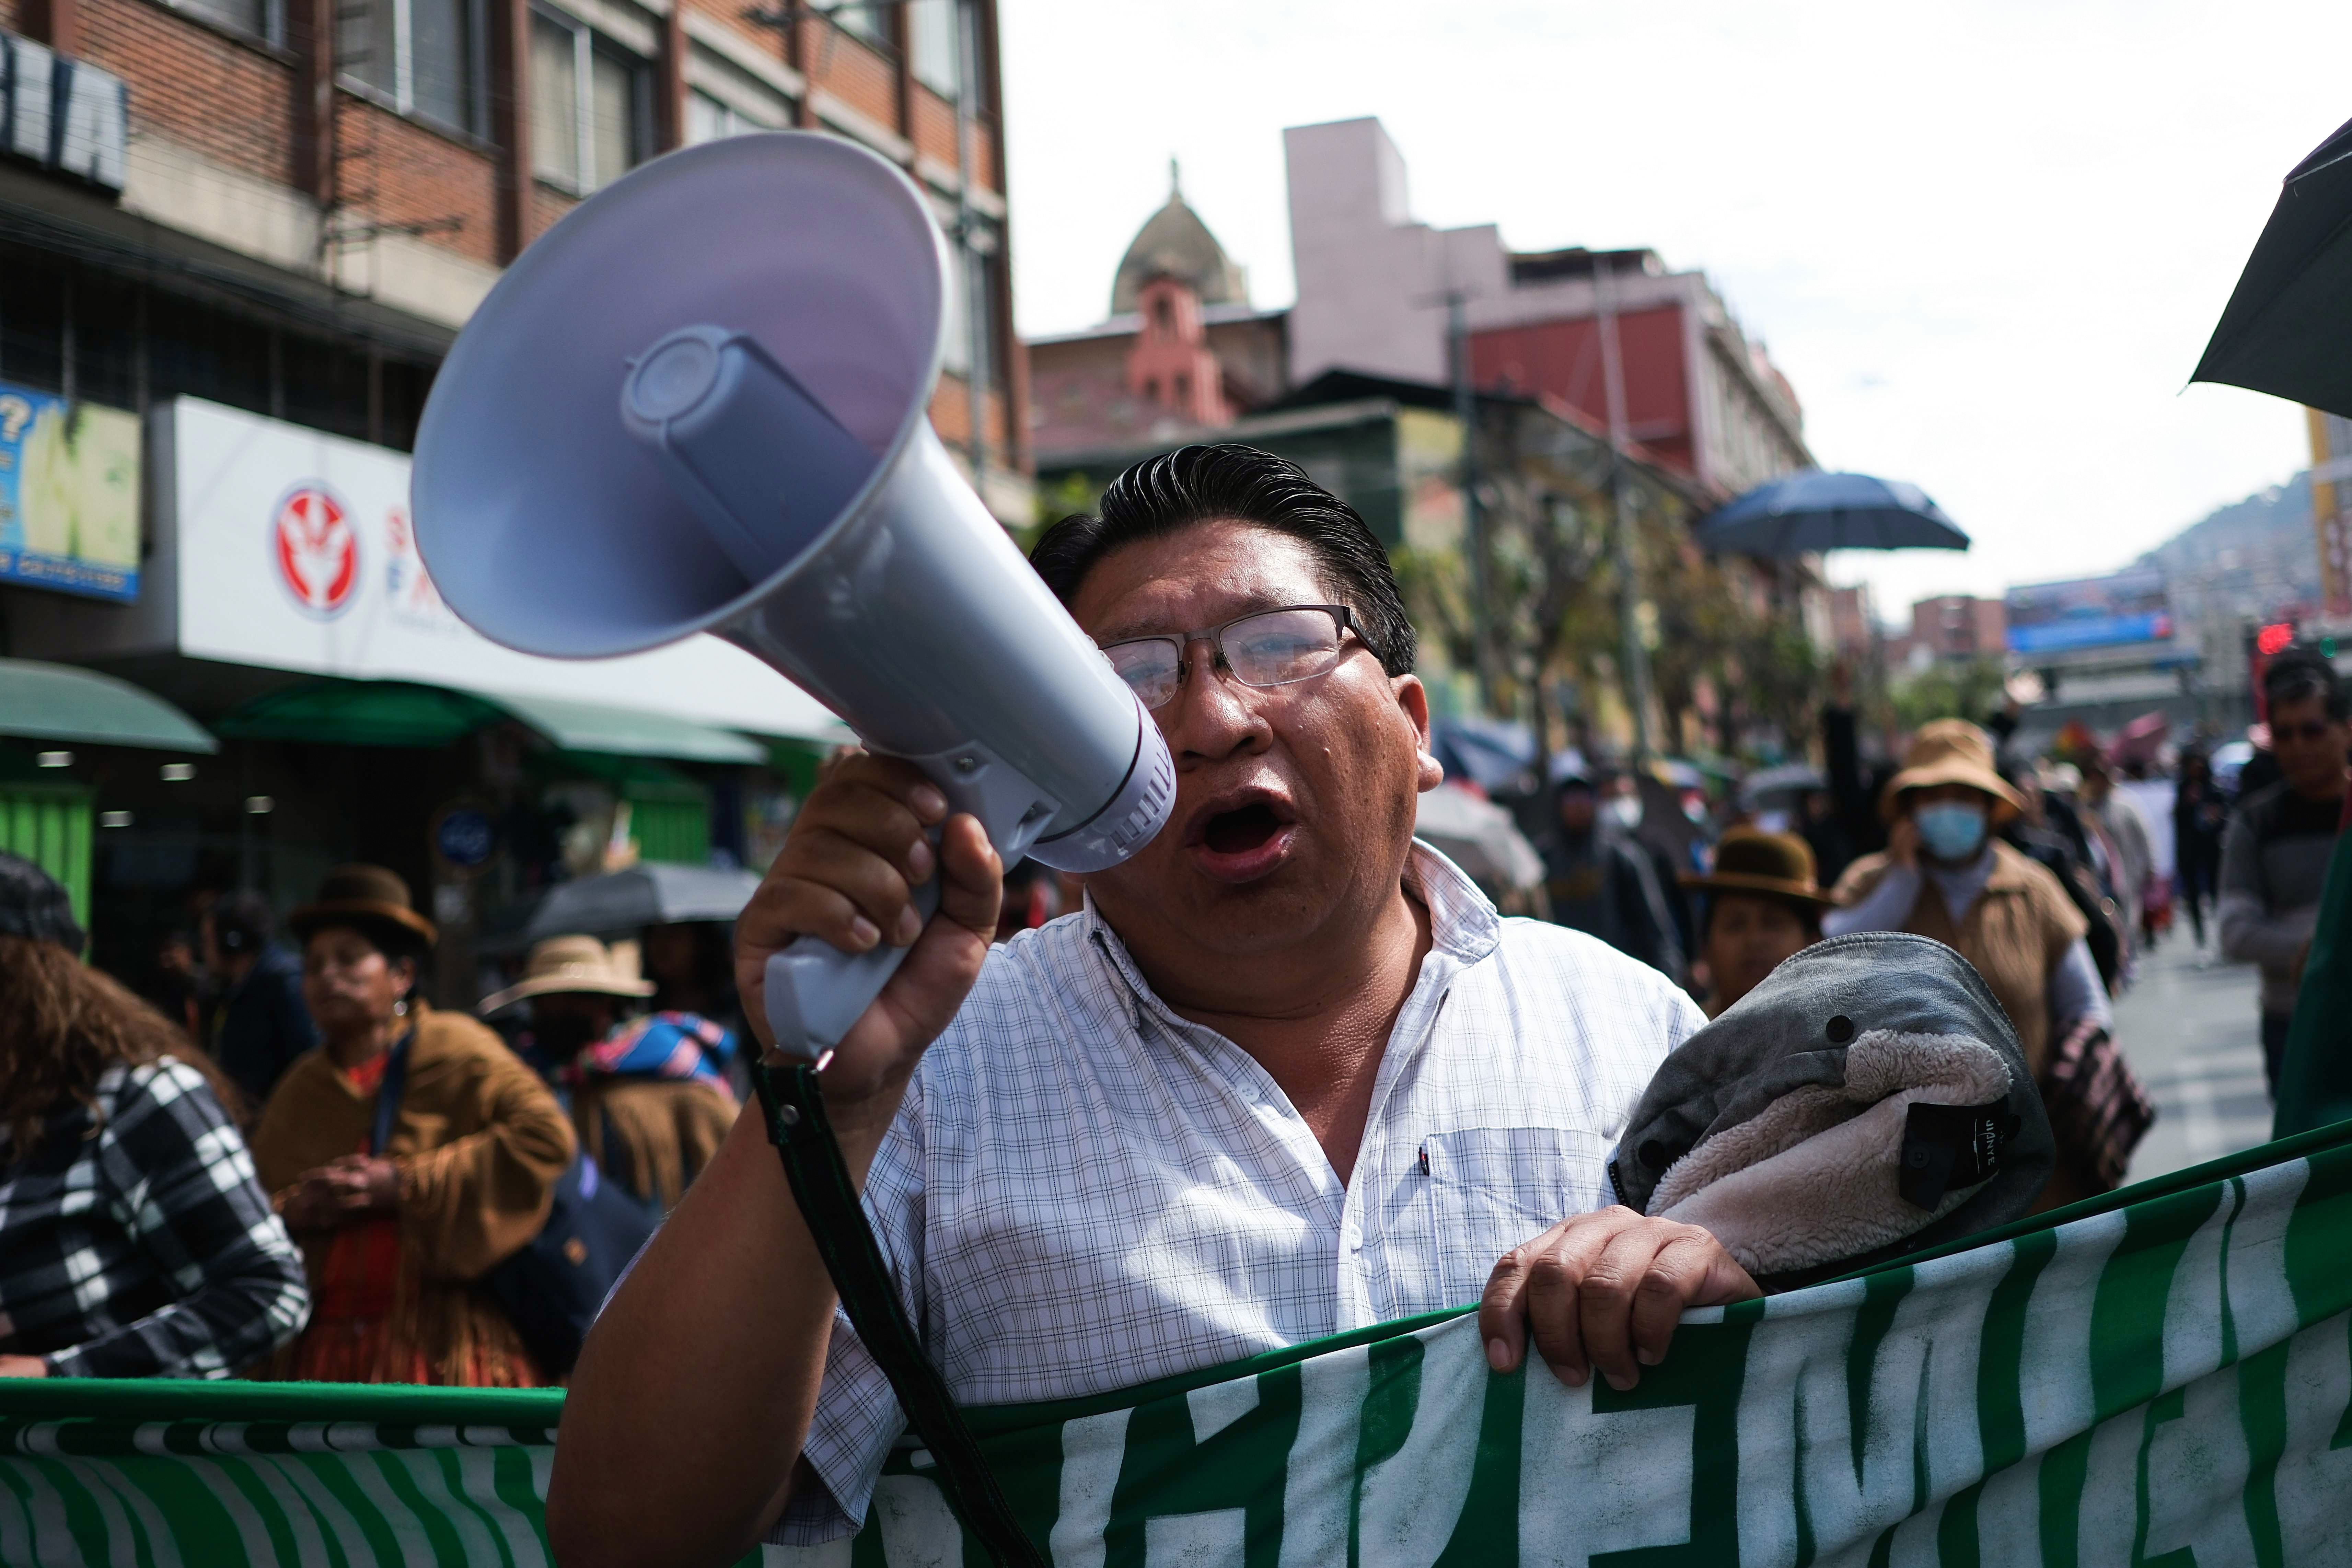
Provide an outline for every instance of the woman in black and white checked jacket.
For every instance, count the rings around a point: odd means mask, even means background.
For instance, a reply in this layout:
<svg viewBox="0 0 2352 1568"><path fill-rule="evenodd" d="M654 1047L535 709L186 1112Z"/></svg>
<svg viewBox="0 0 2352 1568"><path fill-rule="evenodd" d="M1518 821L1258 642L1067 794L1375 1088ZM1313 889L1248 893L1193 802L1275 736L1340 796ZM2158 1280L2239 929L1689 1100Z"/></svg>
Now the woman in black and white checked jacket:
<svg viewBox="0 0 2352 1568"><path fill-rule="evenodd" d="M309 1297L299 1256L257 1182L247 1147L222 1103L216 1069L159 1015L76 957L83 942L61 888L27 861L0 854L0 1376L226 1376L292 1339L309 1317Z"/></svg>

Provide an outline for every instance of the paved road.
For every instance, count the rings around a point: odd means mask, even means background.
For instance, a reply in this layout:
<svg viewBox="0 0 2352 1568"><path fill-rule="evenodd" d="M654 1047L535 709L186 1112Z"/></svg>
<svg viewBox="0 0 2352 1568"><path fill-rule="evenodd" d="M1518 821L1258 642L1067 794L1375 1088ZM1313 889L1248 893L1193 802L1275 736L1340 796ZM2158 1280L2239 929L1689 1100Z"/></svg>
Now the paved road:
<svg viewBox="0 0 2352 1568"><path fill-rule="evenodd" d="M2128 1174L2135 1182L2230 1153L2267 1139L2273 1110L2263 1077L2257 1026L2255 970L2250 965L2221 963L2191 947L2189 931L2177 927L2153 953L2143 958L2138 981L2116 1004L2116 1040L2158 1107L2158 1118L2135 1155Z"/></svg>

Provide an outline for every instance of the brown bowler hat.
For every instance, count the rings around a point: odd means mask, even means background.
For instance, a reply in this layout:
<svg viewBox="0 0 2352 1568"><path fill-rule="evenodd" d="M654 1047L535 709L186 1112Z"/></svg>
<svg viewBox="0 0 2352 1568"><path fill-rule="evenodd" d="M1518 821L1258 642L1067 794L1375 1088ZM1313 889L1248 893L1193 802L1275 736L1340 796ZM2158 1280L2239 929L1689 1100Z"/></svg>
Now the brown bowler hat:
<svg viewBox="0 0 2352 1568"><path fill-rule="evenodd" d="M415 911L407 884L397 873L380 866L354 863L333 868L326 876L314 900L292 911L286 925L304 943L315 931L329 925L348 924L373 935L378 931L400 932L402 946L413 942L429 948L438 940L436 926Z"/></svg>
<svg viewBox="0 0 2352 1568"><path fill-rule="evenodd" d="M1818 887L1813 852L1803 839L1790 833L1767 831L1748 825L1727 828L1717 845L1713 869L1709 874L1682 873L1677 879L1685 887L1769 896L1817 910L1832 907L1833 900Z"/></svg>
<svg viewBox="0 0 2352 1568"><path fill-rule="evenodd" d="M1890 822L1901 814L1900 797L1909 790L1955 784L1973 788L1991 797L1990 821L1996 827L2021 814L2025 802L1996 770L1992 744L1983 730L1966 720L1952 718L1934 721L1921 726L1906 750L1903 767L1885 786L1879 802L1881 818Z"/></svg>

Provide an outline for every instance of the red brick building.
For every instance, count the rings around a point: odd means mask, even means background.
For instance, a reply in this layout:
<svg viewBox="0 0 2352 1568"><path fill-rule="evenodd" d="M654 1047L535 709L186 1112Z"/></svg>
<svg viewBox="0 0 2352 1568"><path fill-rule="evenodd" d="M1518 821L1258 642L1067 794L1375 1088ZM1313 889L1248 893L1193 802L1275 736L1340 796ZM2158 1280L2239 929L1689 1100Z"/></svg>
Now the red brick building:
<svg viewBox="0 0 2352 1568"><path fill-rule="evenodd" d="M959 242L958 330L933 415L944 439L982 470L992 501L1023 516L1024 363L1013 342L993 0L910 0L812 10L793 0L766 10L719 0L0 0L0 29L120 78L126 102L117 189L0 158L0 380L44 384L133 408L180 390L404 448L438 357L504 265L586 195L659 151L740 131L798 126L835 132L881 152L914 174Z"/></svg>
<svg viewBox="0 0 2352 1568"><path fill-rule="evenodd" d="M952 240L948 347L932 419L1000 518L1031 521L1024 361L1013 339L994 0L0 0L0 847L40 856L71 889L103 963L138 983L163 931L189 930L205 899L231 886L262 889L281 910L310 897L326 866L362 858L399 869L444 930L435 981L440 1001L462 1005L497 983L498 942L551 882L633 859L760 868L772 854L820 750L847 732L813 700L743 651L705 636L613 661L535 660L480 639L443 605L414 541L407 455L437 365L504 266L591 193L666 149L749 131L801 127L861 142L908 172Z"/></svg>

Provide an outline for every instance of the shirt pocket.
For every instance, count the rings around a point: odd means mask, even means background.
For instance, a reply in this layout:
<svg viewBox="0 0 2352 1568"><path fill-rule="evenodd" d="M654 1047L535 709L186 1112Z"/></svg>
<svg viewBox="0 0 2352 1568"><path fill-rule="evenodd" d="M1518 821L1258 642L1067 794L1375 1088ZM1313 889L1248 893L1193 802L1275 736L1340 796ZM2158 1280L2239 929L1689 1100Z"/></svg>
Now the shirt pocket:
<svg viewBox="0 0 2352 1568"><path fill-rule="evenodd" d="M1420 1145L1424 1222L1448 1294L1475 1300L1501 1256L1570 1216L1613 1202L1605 1170L1611 1143L1598 1133L1572 1127L1467 1128L1426 1135Z"/></svg>

